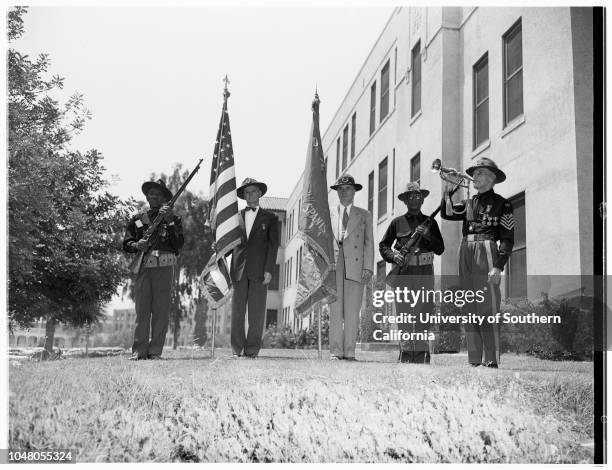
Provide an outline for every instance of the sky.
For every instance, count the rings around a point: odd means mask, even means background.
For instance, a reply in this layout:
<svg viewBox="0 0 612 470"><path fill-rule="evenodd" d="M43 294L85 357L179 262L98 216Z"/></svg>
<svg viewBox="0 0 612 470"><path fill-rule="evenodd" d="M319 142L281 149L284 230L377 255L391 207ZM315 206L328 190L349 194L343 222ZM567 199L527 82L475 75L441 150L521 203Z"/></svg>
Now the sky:
<svg viewBox="0 0 612 470"><path fill-rule="evenodd" d="M228 74L230 95L228 104L238 184L248 176L268 183L270 196L289 197L303 169L311 120L310 105L317 87L321 102L321 129L323 133L393 11L393 7L237 6L158 6L34 6L25 15L25 35L8 46L32 56L47 52L51 59L50 74L65 76L65 87L58 97L62 102L75 92L82 93L93 117L73 142L73 148L83 151L94 148L103 154L108 177L112 184L109 191L122 197L143 198L139 187L154 173L170 173L177 163L191 170L199 158L204 158L201 170L188 186L192 191L207 194L211 159L222 106L223 77Z"/></svg>

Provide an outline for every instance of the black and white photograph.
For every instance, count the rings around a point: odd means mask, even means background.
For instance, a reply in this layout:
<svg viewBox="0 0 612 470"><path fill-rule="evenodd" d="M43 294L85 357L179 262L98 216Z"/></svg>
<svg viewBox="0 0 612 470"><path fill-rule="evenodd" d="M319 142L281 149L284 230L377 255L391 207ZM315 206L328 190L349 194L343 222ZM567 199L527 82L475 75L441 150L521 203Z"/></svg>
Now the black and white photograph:
<svg viewBox="0 0 612 470"><path fill-rule="evenodd" d="M235 463L606 464L608 324L606 237L606 8L601 4L495 6L371 3L217 3L93 2L5 6L6 161L2 164L6 285L1 332L3 400L0 463L107 464L130 463Z"/></svg>

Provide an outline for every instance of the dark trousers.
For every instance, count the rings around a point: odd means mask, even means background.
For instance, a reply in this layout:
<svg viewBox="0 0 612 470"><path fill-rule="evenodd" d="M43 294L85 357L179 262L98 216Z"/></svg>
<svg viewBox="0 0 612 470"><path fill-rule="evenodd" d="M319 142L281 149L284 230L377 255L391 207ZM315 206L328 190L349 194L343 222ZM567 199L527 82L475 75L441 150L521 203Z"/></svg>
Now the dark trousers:
<svg viewBox="0 0 612 470"><path fill-rule="evenodd" d="M411 290L416 291L422 288L429 290L434 289L434 279L433 264L419 266L405 266L400 273L398 280L398 287L406 287ZM429 329L429 324L420 321L420 314L424 312L435 313L435 306L433 303L419 302L413 307L407 302L396 301L396 314L406 313L415 315L415 323L399 323L398 328L408 333L419 333ZM400 359L403 362L418 363L430 363L430 353L429 340L413 339L411 340L400 340Z"/></svg>
<svg viewBox="0 0 612 470"><path fill-rule="evenodd" d="M233 283L234 290L232 304L231 333L231 344L233 352L238 355L256 356L261 348L262 338L265 319L266 307L267 285L263 285L261 281L254 281L247 279L246 275L239 281ZM248 334L245 334L245 316L248 305Z"/></svg>
<svg viewBox="0 0 612 470"><path fill-rule="evenodd" d="M143 268L136 278L135 285L135 299L136 321L132 351L142 357L149 355L161 355L163 348L168 327L169 313L174 269L174 265L154 268Z"/></svg>
<svg viewBox="0 0 612 470"><path fill-rule="evenodd" d="M495 242L490 240L472 241L474 242L463 241L460 247L459 258L459 274L461 278L462 288L473 291L486 289L485 294L485 301L481 303L475 302L464 306L464 312L487 316L494 315L500 310L501 294L499 284L492 285L487 282L489 272L493 267L497 257L497 247ZM499 325L489 323L485 321L482 326L471 324L466 324L466 339L468 350L468 361L473 364L488 363L499 363L500 355Z"/></svg>

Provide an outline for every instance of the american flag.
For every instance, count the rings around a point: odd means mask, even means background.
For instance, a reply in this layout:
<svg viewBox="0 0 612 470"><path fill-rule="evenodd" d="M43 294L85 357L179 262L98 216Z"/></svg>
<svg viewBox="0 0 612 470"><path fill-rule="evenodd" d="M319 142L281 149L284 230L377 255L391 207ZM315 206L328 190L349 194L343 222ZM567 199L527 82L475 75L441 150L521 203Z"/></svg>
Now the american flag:
<svg viewBox="0 0 612 470"><path fill-rule="evenodd" d="M227 99L230 94L227 88L227 78L221 118L214 149L214 153L211 168L209 199L209 219L216 245L216 252L211 257L202 274L202 282L204 286L204 294L213 308L222 305L226 300L232 285L224 256L241 243L242 232L237 199L234 160L229 119L227 108Z"/></svg>
<svg viewBox="0 0 612 470"><path fill-rule="evenodd" d="M240 225L240 218L237 199L234 160L229 119L227 108L227 100L229 93L226 86L224 93L224 101L220 123L215 144L211 172L209 198L209 218L215 238L217 259L222 258L241 242L242 232Z"/></svg>

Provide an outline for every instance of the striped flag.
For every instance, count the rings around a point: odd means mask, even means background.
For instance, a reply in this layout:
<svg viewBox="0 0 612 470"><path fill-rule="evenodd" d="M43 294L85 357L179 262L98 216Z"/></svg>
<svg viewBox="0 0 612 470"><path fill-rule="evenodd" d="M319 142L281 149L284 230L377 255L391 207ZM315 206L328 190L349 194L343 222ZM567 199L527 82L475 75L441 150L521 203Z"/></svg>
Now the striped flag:
<svg viewBox="0 0 612 470"><path fill-rule="evenodd" d="M237 198L233 150L227 105L227 99L230 95L227 86L227 77L221 118L215 144L211 172L209 196L209 219L216 246L215 251L208 262L202 274L201 279L205 296L214 309L224 303L231 289L232 284L225 258L241 241L242 233Z"/></svg>
<svg viewBox="0 0 612 470"><path fill-rule="evenodd" d="M210 307L216 308L224 304L230 291L232 285L226 262L224 258L216 259L214 253L205 269L201 279L203 286L203 293L208 302Z"/></svg>
<svg viewBox="0 0 612 470"><path fill-rule="evenodd" d="M227 99L230 94L226 87L224 91L224 101L220 123L215 144L211 172L209 198L209 219L216 243L216 255L217 259L223 258L235 247L240 244L242 235L236 190L234 159L228 111L227 110Z"/></svg>

